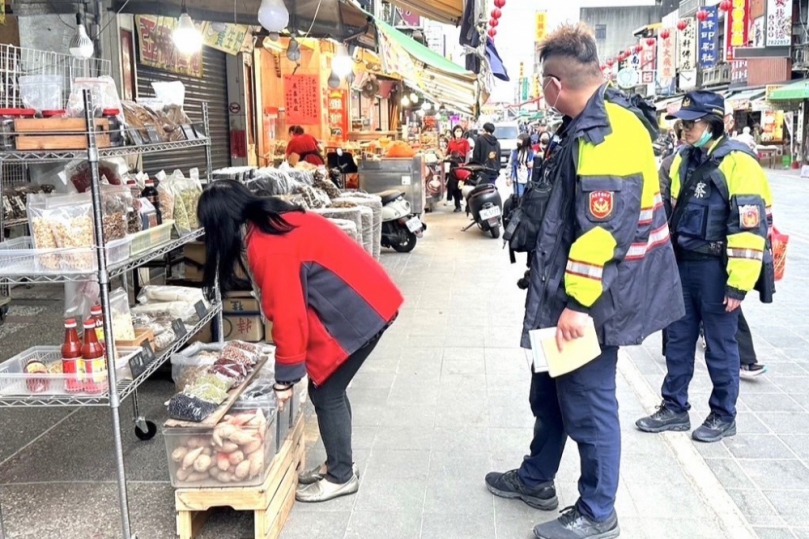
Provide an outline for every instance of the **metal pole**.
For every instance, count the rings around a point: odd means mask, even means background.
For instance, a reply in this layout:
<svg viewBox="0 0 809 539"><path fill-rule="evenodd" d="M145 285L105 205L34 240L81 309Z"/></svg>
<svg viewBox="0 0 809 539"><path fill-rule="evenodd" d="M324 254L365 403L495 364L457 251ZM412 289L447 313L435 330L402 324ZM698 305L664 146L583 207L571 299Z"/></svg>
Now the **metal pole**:
<svg viewBox="0 0 809 539"><path fill-rule="evenodd" d="M210 128L209 123L209 114L207 102L204 102L202 111L203 113L203 122L208 140L205 149L206 155L207 183L213 182L213 177ZM224 342L224 330L222 309L220 308L215 317L215 322L212 322L218 342ZM214 287L214 293L216 304L221 305L222 301L221 292L219 286L218 271Z"/></svg>
<svg viewBox="0 0 809 539"><path fill-rule="evenodd" d="M202 111L203 113L203 123L208 141L205 147L206 159L206 182L211 182L213 170L212 167L211 136L209 122L208 102L204 102Z"/></svg>
<svg viewBox="0 0 809 539"><path fill-rule="evenodd" d="M120 403L117 385L117 375L115 369L115 344L112 326L109 291L110 285L105 254L101 195L98 168L99 155L94 128L94 112L92 96L89 90L83 90L88 146L88 161L90 165L94 223L94 237L97 255L100 296L103 312L103 324L106 341L106 357L108 368L109 403L111 414L117 473L122 530L124 539L132 539L130 523L127 491L119 413Z"/></svg>

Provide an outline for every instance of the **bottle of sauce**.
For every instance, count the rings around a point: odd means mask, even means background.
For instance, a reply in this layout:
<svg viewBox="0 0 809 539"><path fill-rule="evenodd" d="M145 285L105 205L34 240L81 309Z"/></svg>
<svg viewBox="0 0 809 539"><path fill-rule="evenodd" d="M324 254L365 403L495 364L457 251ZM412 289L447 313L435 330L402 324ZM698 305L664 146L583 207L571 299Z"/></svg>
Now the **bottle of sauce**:
<svg viewBox="0 0 809 539"><path fill-rule="evenodd" d="M82 350L82 344L77 332L77 323L75 319L67 319L64 324L65 326L65 337L61 350L63 375L66 375L65 386L66 393L77 393L83 391L84 375L83 371Z"/></svg>
<svg viewBox="0 0 809 539"><path fill-rule="evenodd" d="M141 194L141 197L145 198L154 206L157 216L157 220L158 224L162 224L162 216L160 208L158 192L156 188L154 183L154 179L149 178L145 183L145 187Z"/></svg>
<svg viewBox="0 0 809 539"><path fill-rule="evenodd" d="M95 330L96 324L94 318L89 318L84 322L85 336L84 343L81 349L81 356L84 367L84 381L83 388L86 393L91 394L99 394L103 393L107 386L107 366L103 347L97 338Z"/></svg>
<svg viewBox="0 0 809 539"><path fill-rule="evenodd" d="M105 336L103 324L103 313L101 305L94 305L91 309L91 318L96 322L95 331L97 339L104 349L106 349Z"/></svg>

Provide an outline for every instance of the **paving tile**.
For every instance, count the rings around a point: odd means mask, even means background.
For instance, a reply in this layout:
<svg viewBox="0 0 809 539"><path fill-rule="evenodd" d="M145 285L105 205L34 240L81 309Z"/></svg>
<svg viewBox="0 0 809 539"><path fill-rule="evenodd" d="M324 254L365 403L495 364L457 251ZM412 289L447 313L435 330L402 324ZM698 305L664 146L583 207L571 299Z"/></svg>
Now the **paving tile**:
<svg viewBox="0 0 809 539"><path fill-rule="evenodd" d="M762 412L757 414L760 419L774 432L778 434L809 434L809 412L784 413L776 412Z"/></svg>
<svg viewBox="0 0 809 539"><path fill-rule="evenodd" d="M740 401L746 405L750 411L759 412L787 412L804 411L803 407L792 396L785 394L756 394L758 393L749 394L745 392L743 386Z"/></svg>
<svg viewBox="0 0 809 539"><path fill-rule="evenodd" d="M351 515L344 539L419 539L421 531L421 510L410 513L356 511ZM325 539L330 535L323 535Z"/></svg>
<svg viewBox="0 0 809 539"><path fill-rule="evenodd" d="M754 488L755 486L746 475L743 470L735 459L725 458L720 459L712 458L705 458L706 462L722 485L727 489L737 489Z"/></svg>
<svg viewBox="0 0 809 539"><path fill-rule="evenodd" d="M743 459L756 458L785 459L794 458L794 453L773 434L758 435L754 434L737 434L736 436L725 439L724 443L734 457Z"/></svg>
<svg viewBox="0 0 809 539"><path fill-rule="evenodd" d="M772 504L776 510L785 520L788 524L802 524L806 523L806 501L809 500L809 487L804 490L763 490L762 492Z"/></svg>
<svg viewBox="0 0 809 539"><path fill-rule="evenodd" d="M778 436L782 441L788 445L797 456L805 461L809 461L809 434L797 435L783 434Z"/></svg>
<svg viewBox="0 0 809 539"><path fill-rule="evenodd" d="M373 450L367 468L367 480L375 479L389 483L391 479L425 479L429 473L430 455L430 450L407 451L403 450Z"/></svg>
<svg viewBox="0 0 809 539"><path fill-rule="evenodd" d="M809 468L798 460L769 460L760 459L756 460L746 460L742 462L748 476L760 489L785 489L792 490L805 489L809 482Z"/></svg>
<svg viewBox="0 0 809 539"><path fill-rule="evenodd" d="M463 482L479 487L484 485L485 475L493 470L491 456L488 452L475 451L475 448L469 448L465 451L456 452L433 450L431 457L429 476L430 481Z"/></svg>
<svg viewBox="0 0 809 539"><path fill-rule="evenodd" d="M426 491L426 479L403 479L371 481L368 472L360 490L354 508L354 513L388 512L410 514L420 514L423 508L424 498Z"/></svg>
<svg viewBox="0 0 809 539"><path fill-rule="evenodd" d="M416 427L383 427L377 432L373 448L375 451L380 450L427 450L431 449L432 439L432 428Z"/></svg>
<svg viewBox="0 0 809 539"><path fill-rule="evenodd" d="M346 511L320 512L315 515L304 511L295 511L290 516L283 530L281 539L306 539L314 537L344 537L348 524L352 512ZM332 502L327 502L319 505L326 505Z"/></svg>
<svg viewBox="0 0 809 539"><path fill-rule="evenodd" d="M795 536L789 528L763 527L753 527L754 531L758 535L759 539L795 539Z"/></svg>
<svg viewBox="0 0 809 539"><path fill-rule="evenodd" d="M670 519L661 518L663 519L646 519L643 523L643 530L651 537L656 537L670 539L712 539L723 533L721 528L709 520L705 519L684 518Z"/></svg>
<svg viewBox="0 0 809 539"><path fill-rule="evenodd" d="M784 521L777 513L765 497L758 490L744 490L728 489L727 491L742 513L745 517L752 525L768 526L784 526Z"/></svg>
<svg viewBox="0 0 809 539"><path fill-rule="evenodd" d="M488 513L470 513L466 514L444 513L424 513L423 515L421 539L490 539L495 536L494 523L494 512L492 508Z"/></svg>
<svg viewBox="0 0 809 539"><path fill-rule="evenodd" d="M432 439L431 446L434 451L460 452L477 451L490 453L489 430L484 427L461 426L439 427L435 427L432 432Z"/></svg>

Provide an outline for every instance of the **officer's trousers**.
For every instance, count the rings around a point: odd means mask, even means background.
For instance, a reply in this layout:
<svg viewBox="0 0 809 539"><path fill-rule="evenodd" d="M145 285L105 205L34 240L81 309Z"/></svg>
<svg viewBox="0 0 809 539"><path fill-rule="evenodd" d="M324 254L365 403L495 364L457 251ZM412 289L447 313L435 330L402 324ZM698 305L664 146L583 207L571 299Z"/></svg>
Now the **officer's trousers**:
<svg viewBox="0 0 809 539"><path fill-rule="evenodd" d="M703 325L707 346L705 354L707 367L714 387L709 402L711 410L723 420L730 421L736 417L736 403L739 391L739 372L740 366L739 351L736 339L738 324L739 309L729 313L725 309L724 300L727 275L723 261L718 258L698 261L678 261L685 306L685 317L667 327L666 358L667 374L662 386L662 394L665 404L677 413L689 410L688 387L694 373L695 353L701 321Z"/></svg>
<svg viewBox="0 0 809 539"><path fill-rule="evenodd" d="M530 455L526 456L518 472L520 478L529 488L555 479L568 435L577 443L580 455L581 474L578 485L580 495L577 506L583 514L597 521L606 520L613 512L619 477L621 444L616 385L617 347L604 347L600 356L580 369L554 379L546 373L533 373L530 394L530 404L535 418L534 437L530 447Z"/></svg>

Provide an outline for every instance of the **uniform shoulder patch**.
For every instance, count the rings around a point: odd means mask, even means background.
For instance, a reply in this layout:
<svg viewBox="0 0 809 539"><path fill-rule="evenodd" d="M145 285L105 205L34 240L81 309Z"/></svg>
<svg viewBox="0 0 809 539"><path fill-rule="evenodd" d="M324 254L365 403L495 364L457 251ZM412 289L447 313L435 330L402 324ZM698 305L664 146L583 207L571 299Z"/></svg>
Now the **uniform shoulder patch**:
<svg viewBox="0 0 809 539"><path fill-rule="evenodd" d="M602 221L608 219L613 213L615 201L615 193L612 191L599 190L590 192L589 195L588 211L593 219Z"/></svg>
<svg viewBox="0 0 809 539"><path fill-rule="evenodd" d="M741 205L739 208L740 228L745 229L755 229L760 225L761 217L759 207L755 205Z"/></svg>

